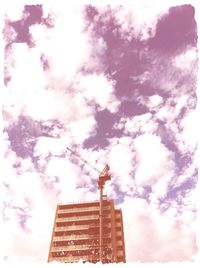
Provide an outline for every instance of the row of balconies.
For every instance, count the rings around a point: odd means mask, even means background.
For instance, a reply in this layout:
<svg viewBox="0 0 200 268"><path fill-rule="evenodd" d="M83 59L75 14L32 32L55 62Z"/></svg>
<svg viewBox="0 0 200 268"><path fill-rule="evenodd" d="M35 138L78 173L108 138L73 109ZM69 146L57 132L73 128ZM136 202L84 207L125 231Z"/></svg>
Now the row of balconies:
<svg viewBox="0 0 200 268"><path fill-rule="evenodd" d="M89 227L91 228L82 229L68 230L64 229L66 230L55 231L54 235L57 236L61 236L76 235L80 235L84 234L89 235L99 235L99 227ZM103 233L106 234L110 233L111 232L110 228L105 227L103 230Z"/></svg>
<svg viewBox="0 0 200 268"><path fill-rule="evenodd" d="M94 223L92 222L97 223L99 220L99 215L94 215L90 216L74 217L61 218L57 218L56 221L56 223L58 223L57 225L66 223L66 226L68 222L70 224L68 225L73 225L74 222L74 225L77 225L78 222L82 223L80 225L85 223L85 224L89 223L88 224ZM109 222L111 217L110 216L110 215L105 216L107 217L103 217L103 221L104 223ZM121 222L119 221L116 222L116 227L121 227Z"/></svg>
<svg viewBox="0 0 200 268"><path fill-rule="evenodd" d="M76 230L84 230L89 229L88 225L84 226L85 225L79 225L77 226L71 226L59 227L55 227L55 232L58 231L62 231L69 230L67 231Z"/></svg>
<svg viewBox="0 0 200 268"><path fill-rule="evenodd" d="M99 222L98 218L97 220L88 220L84 219L86 220L71 221L67 222L56 222L56 227L62 227L69 226L67 227L74 226L80 226L84 225L89 227L87 228L94 227L98 227L100 222ZM109 222L111 225L111 222L109 218L107 219L103 219L103 226L108 226Z"/></svg>
<svg viewBox="0 0 200 268"><path fill-rule="evenodd" d="M95 215L79 216L66 217L58 218L57 216L56 221L57 222L68 222L82 220L87 220L91 219L92 220L99 219L99 214ZM110 214L106 214L102 216L104 217L102 218L110 219L111 217L111 215ZM122 221L117 220L117 223Z"/></svg>
<svg viewBox="0 0 200 268"><path fill-rule="evenodd" d="M59 254L59 256L54 256L54 253L49 259L49 261L53 261L66 262L77 262L81 261L86 262L86 261L97 262L99 261L99 254L97 253L96 255L86 254L85 254L81 256L63 256ZM123 252L122 250L117 252L117 257L119 261L124 261ZM110 258L111 260L111 254L107 255L108 259Z"/></svg>
<svg viewBox="0 0 200 268"><path fill-rule="evenodd" d="M81 258L76 256L60 257L52 257L48 260L51 261L66 262L66 263L75 262L80 262L78 261L87 262L87 261L94 262L98 262L99 260L99 256L92 256L88 255L84 255L82 256L81 257Z"/></svg>
<svg viewBox="0 0 200 268"><path fill-rule="evenodd" d="M66 229L58 231L55 231L54 236L57 237L69 237L73 235L77 236L78 235L88 235L92 237L94 236L98 236L99 234L99 228L86 228L85 226L85 229L81 229L67 230ZM105 236L111 232L112 231L108 228L104 228L103 232L104 236ZM122 232L121 231L117 231L115 234L117 238L117 239L121 237L122 236ZM61 227L59 228L63 228L65 227Z"/></svg>
<svg viewBox="0 0 200 268"><path fill-rule="evenodd" d="M84 239L99 238L99 235L94 234L94 235L83 234L81 235L77 235L61 236L55 236L53 237L53 241L62 241L75 240ZM111 234L104 234L104 237L108 237L107 238L111 237Z"/></svg>
<svg viewBox="0 0 200 268"><path fill-rule="evenodd" d="M84 229L92 230L90 229L95 230L93 229L97 230L99 227L99 221L93 222L83 221L81 222L80 221L70 224L67 222L63 222L56 223L56 225L54 229L55 232L60 231L66 231L81 230L86 230ZM104 222L103 223L104 228L111 228L111 223L109 220ZM119 225L120 226L116 226L116 232L122 232L121 226ZM69 235L71 234L69 233L68 233Z"/></svg>
<svg viewBox="0 0 200 268"><path fill-rule="evenodd" d="M98 245L94 246L96 245L71 245L69 246L53 247L51 248L51 252L57 252L68 251L75 250L90 249L95 249L95 248L99 249L99 246ZM106 243L106 247L112 248L111 247L111 243L107 244Z"/></svg>
<svg viewBox="0 0 200 268"><path fill-rule="evenodd" d="M75 230L81 230L90 229L91 227L91 226L87 224L88 225L74 225L59 227L55 227L55 231L61 231L70 230L68 231ZM111 223L106 223L105 222L104 227L111 228ZM98 226L99 225L95 226L93 226L97 228Z"/></svg>
<svg viewBox="0 0 200 268"><path fill-rule="evenodd" d="M83 212L78 212L64 213L60 213L56 216L59 218L66 218L75 217L90 216L99 215L99 211L81 211ZM110 211L106 210L104 212L104 217L108 217L106 216L110 214Z"/></svg>
<svg viewBox="0 0 200 268"><path fill-rule="evenodd" d="M82 249L80 250L76 249L78 250L66 251L62 250L62 251L55 252L51 252L51 256L54 257L65 257L76 256L80 258L81 256L88 255L92 255L96 256L99 255L99 249Z"/></svg>
<svg viewBox="0 0 200 268"><path fill-rule="evenodd" d="M95 246L99 245L99 237L93 238L89 237L91 238L85 239L71 240L57 241L53 241L53 242L52 246L55 247L62 246L79 245L97 245ZM103 244L106 245L110 243L111 243L111 238L105 237L103 239ZM122 245L119 243L117 243L117 245Z"/></svg>
<svg viewBox="0 0 200 268"><path fill-rule="evenodd" d="M99 200L96 200L96 202L84 202L67 204L68 205L59 204L58 207L62 209L68 209L78 207L76 208L87 207L95 207L99 206ZM112 203L111 202L107 200L103 200L103 204L108 206Z"/></svg>
<svg viewBox="0 0 200 268"><path fill-rule="evenodd" d="M75 221L82 220L87 219L85 220L92 219L99 219L99 215L89 215L87 216L78 216L72 217L62 218L58 218L57 217L56 222L64 222Z"/></svg>
<svg viewBox="0 0 200 268"><path fill-rule="evenodd" d="M99 247L97 248L92 248L86 249L82 248L80 249L76 248L70 251L66 251L62 249L63 250L57 251L51 252L51 257L62 257L75 256L80 257L85 255L89 255L98 256L99 254ZM112 253L112 252L111 248L104 248L103 250L103 254L106 256Z"/></svg>
<svg viewBox="0 0 200 268"><path fill-rule="evenodd" d="M54 237L53 240L53 245L56 246L65 246L73 244L79 245L77 244L92 244L96 243L97 244L99 240L99 236L79 235L75 236L71 236L61 237ZM103 242L106 244L110 242L111 242L111 236L110 235L104 236ZM118 246L122 246L123 244L121 238L120 240L116 240L117 247Z"/></svg>
<svg viewBox="0 0 200 268"><path fill-rule="evenodd" d="M58 209L58 213L64 213L73 212L88 211L99 211L100 209L100 207L98 206L94 207L90 206L92 207L78 207L72 208ZM103 206L103 210L109 210L112 208L109 206Z"/></svg>

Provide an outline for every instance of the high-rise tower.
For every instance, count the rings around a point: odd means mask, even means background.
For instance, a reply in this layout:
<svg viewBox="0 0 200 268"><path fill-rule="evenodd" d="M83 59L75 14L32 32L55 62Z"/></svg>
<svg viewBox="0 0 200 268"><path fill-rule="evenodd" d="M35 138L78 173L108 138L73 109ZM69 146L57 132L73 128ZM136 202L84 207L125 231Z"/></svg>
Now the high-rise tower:
<svg viewBox="0 0 200 268"><path fill-rule="evenodd" d="M89 203L84 203L61 205L57 206L55 219L49 253L48 260L49 262L54 260L62 262L77 262L81 260L84 262L87 261L95 263L100 261L100 215L100 202L87 202ZM115 209L113 200L108 200L104 198L102 203L103 219L103 224L101 258L102 263L126 262L122 213L121 209Z"/></svg>

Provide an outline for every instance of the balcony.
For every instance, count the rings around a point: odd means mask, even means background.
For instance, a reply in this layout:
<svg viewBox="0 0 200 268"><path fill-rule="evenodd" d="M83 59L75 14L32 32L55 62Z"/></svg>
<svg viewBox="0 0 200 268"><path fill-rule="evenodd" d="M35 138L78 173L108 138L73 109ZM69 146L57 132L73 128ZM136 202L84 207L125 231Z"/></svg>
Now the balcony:
<svg viewBox="0 0 200 268"><path fill-rule="evenodd" d="M121 257L124 256L123 251L124 250L117 250L117 257Z"/></svg>
<svg viewBox="0 0 200 268"><path fill-rule="evenodd" d="M84 235L74 235L64 236L56 237L56 235L53 239L53 241L69 241L73 240L86 239L92 238L95 237L93 238L97 237L98 239L98 235L88 235L82 234Z"/></svg>
<svg viewBox="0 0 200 268"><path fill-rule="evenodd" d="M116 234L116 235L121 237L122 236L122 232L121 231L117 231Z"/></svg>
<svg viewBox="0 0 200 268"><path fill-rule="evenodd" d="M85 250L89 249L93 249L94 247L95 246L85 245L70 245L70 246L54 247L52 247L51 252L58 252L67 251L76 250L80 250L85 249L83 250L87 249ZM96 248L99 248L97 245Z"/></svg>
<svg viewBox="0 0 200 268"><path fill-rule="evenodd" d="M75 256L73 257L74 256L62 257L52 257L48 260L51 261L66 262L66 263L75 262L80 262L78 261L87 262L85 261L95 262L99 261L99 257L98 256L84 255L80 257Z"/></svg>
<svg viewBox="0 0 200 268"><path fill-rule="evenodd" d="M56 227L63 227L68 226L66 227L75 226L80 226L84 225L85 227L85 225L89 227L99 227L99 219L93 219L95 220L88 219L90 220L85 219L84 220L70 221L56 222ZM111 222L109 218L105 219L103 219L103 226L110 227Z"/></svg>
<svg viewBox="0 0 200 268"><path fill-rule="evenodd" d="M53 237L53 241L69 241L73 240L88 239L96 238L98 239L99 237L100 236L95 234L94 236L93 234L89 235L84 234L82 235L77 235L61 236L55 236ZM104 234L104 237L107 238L111 238L111 234Z"/></svg>
<svg viewBox="0 0 200 268"><path fill-rule="evenodd" d="M87 220L92 219L96 220L94 219L99 219L99 215L92 215L90 216L80 216L72 217L62 218L58 218L57 217L56 222L68 222L82 220Z"/></svg>
<svg viewBox="0 0 200 268"><path fill-rule="evenodd" d="M99 209L99 206L94 206L96 207L78 207L72 208L58 209L58 213L64 213L73 212L88 211L99 211L100 207ZM112 208L109 206L103 206L103 209L105 210L109 210Z"/></svg>
<svg viewBox="0 0 200 268"><path fill-rule="evenodd" d="M118 240L120 241L117 241L117 246L122 246L123 245L122 240Z"/></svg>
<svg viewBox="0 0 200 268"><path fill-rule="evenodd" d="M99 249L99 245L85 244L81 245L74 245L53 247L51 248L51 252L59 252L66 251L81 250L94 249L96 249L94 248ZM111 243L107 243L109 244L106 244L106 247L110 249L111 247Z"/></svg>
<svg viewBox="0 0 200 268"><path fill-rule="evenodd" d="M57 227L56 226L55 231L65 231L70 230L68 231L75 230L85 230L89 229L89 227L87 224L86 226L82 225L77 225L79 226L71 226Z"/></svg>
<svg viewBox="0 0 200 268"><path fill-rule="evenodd" d="M99 224L94 223L88 224L89 223L85 224L77 225L72 225L59 227L55 227L55 231L65 231L80 230L84 230L94 228L99 228ZM104 223L103 225L105 229L105 227L107 228L111 228L111 223L109 222L108 223Z"/></svg>

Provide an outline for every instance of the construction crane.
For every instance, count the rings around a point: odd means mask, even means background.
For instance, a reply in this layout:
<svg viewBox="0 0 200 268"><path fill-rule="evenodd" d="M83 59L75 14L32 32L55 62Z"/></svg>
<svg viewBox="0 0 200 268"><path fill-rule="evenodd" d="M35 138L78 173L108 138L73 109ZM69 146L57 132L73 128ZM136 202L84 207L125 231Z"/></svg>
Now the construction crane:
<svg viewBox="0 0 200 268"><path fill-rule="evenodd" d="M111 175L110 177L109 171L110 169L108 164L106 164L103 170L103 171L100 172L97 168L90 164L88 161L81 157L81 156L78 152L74 151L68 147L66 149L76 156L81 159L84 163L88 164L91 168L97 171L99 175L98 180L98 188L100 192L100 205L99 224L99 241L100 239L99 247L100 251L99 254L101 263L103 259L103 188L105 184L106 181L111 180Z"/></svg>
<svg viewBox="0 0 200 268"><path fill-rule="evenodd" d="M90 162L89 162L83 158L82 157L78 152L74 151L68 147L67 146L67 150L71 152L73 154L79 158L86 164L87 164L93 169L98 172L99 175L101 173L97 168L90 164Z"/></svg>

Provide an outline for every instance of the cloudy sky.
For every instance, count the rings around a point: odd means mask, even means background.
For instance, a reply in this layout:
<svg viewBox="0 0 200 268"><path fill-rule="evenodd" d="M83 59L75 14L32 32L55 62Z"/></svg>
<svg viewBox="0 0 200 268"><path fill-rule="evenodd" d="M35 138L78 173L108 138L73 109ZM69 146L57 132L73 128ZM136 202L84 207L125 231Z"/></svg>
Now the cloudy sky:
<svg viewBox="0 0 200 268"><path fill-rule="evenodd" d="M5 86L3 94L3 140L4 160L2 172L3 194L2 206L4 229L3 238L5 242L3 256L5 262L22 260L46 262L48 253L56 205L62 203L98 200L97 172L67 151L66 146L76 151L96 168L102 170L107 162L113 179L106 185L105 192L123 210L127 261L149 262L188 261L195 260L198 252L196 231L197 201L196 187L197 183L197 117L196 113L197 97L197 79L198 65L196 8L185 1L157 5L155 1L118 5L96 4L67 4L50 2L38 4L26 1L13 7L9 5L5 8L4 41L4 80Z"/></svg>

